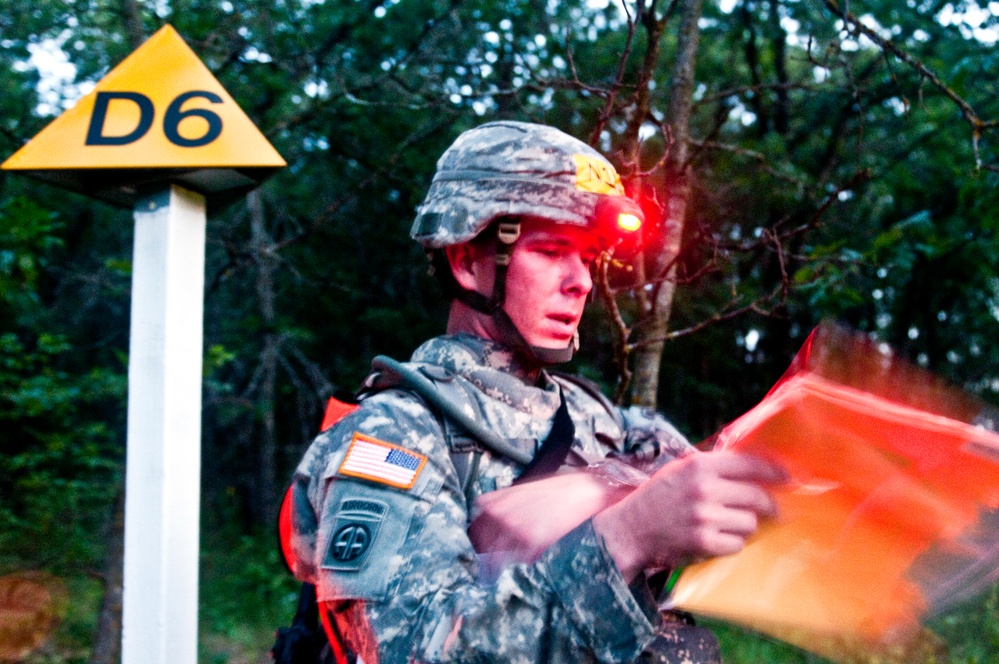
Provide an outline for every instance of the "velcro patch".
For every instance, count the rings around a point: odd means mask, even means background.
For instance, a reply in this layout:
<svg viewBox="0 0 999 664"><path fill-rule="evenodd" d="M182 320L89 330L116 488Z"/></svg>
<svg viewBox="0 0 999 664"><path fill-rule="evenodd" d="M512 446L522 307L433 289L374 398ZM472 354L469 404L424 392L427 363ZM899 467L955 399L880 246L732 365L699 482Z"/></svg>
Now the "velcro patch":
<svg viewBox="0 0 999 664"><path fill-rule="evenodd" d="M332 536L322 564L323 568L341 571L352 571L360 569L377 535L388 508L386 504L377 501L360 499L347 499L341 503L332 527Z"/></svg>
<svg viewBox="0 0 999 664"><path fill-rule="evenodd" d="M413 487L427 459L424 455L406 449L357 432L355 432L346 456L338 470L338 474L367 480L402 489L409 489Z"/></svg>

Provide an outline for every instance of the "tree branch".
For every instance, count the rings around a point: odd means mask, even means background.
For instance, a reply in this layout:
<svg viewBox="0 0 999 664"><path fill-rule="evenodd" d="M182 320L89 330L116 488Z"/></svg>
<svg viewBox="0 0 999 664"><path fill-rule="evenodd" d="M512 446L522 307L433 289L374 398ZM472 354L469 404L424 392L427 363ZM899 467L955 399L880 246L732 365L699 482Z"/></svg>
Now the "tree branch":
<svg viewBox="0 0 999 664"><path fill-rule="evenodd" d="M889 52L912 68L958 106L963 116L972 128L973 146L976 169L981 169L983 166L979 152L979 143L982 132L999 127L999 120L983 121L969 103L952 89L933 71L906 51L900 48L889 39L880 36L877 32L865 25L845 7L841 10L836 0L826 0L826 5L832 12L885 51Z"/></svg>

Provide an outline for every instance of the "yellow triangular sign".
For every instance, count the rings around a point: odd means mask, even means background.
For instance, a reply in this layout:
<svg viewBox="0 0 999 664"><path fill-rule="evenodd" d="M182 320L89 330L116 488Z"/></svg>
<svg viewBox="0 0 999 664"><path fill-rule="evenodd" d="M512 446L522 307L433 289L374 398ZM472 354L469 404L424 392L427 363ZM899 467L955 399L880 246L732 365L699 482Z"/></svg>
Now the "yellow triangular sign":
<svg viewBox="0 0 999 664"><path fill-rule="evenodd" d="M133 169L276 168L286 166L285 162L171 25L167 24L102 79L93 91L56 119L1 166L9 170L40 171L67 169Z"/></svg>

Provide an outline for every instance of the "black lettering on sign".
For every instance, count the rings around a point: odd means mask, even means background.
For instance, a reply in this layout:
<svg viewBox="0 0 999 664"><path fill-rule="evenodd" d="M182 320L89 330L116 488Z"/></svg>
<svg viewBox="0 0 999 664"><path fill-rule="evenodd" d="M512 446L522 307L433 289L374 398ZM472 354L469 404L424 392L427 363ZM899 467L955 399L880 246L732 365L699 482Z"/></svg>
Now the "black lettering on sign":
<svg viewBox="0 0 999 664"><path fill-rule="evenodd" d="M87 145L108 145L117 146L129 144L141 138L151 127L154 117L154 110L152 101L143 94L132 92L106 92L102 91L97 94L85 143ZM103 131L109 106L113 100L131 101L138 106L140 113L139 123L134 130L127 134L120 136L104 136Z"/></svg>
<svg viewBox="0 0 999 664"><path fill-rule="evenodd" d="M180 110L184 103L193 98L200 97L206 99L213 104L218 104L223 102L222 98L212 92L204 91L190 91L177 96L166 110L163 123L164 132L167 138L176 145L183 147L197 147L209 144L221 134L223 127L222 119L210 110L201 108L194 108L186 110ZM199 117L206 121L208 125L207 131L200 138L186 138L179 134L179 125L183 120L191 117Z"/></svg>
<svg viewBox="0 0 999 664"><path fill-rule="evenodd" d="M122 91L110 92L102 91L97 93L94 107L85 142L86 145L119 146L130 144L142 138L152 126L155 114L153 103L148 97L140 93ZM217 94L207 91L194 90L180 94L167 107L163 120L163 129L165 137L172 143L181 147L199 147L211 143L221 135L223 128L223 123L219 115L208 109L202 108L191 108L183 111L183 105L191 99L202 98L213 104L223 103L222 98ZM139 123L130 133L118 136L105 136L104 127L111 102L116 100L127 101L136 104L140 112ZM187 118L200 118L208 124L203 135L192 138L186 138L180 134L180 124Z"/></svg>

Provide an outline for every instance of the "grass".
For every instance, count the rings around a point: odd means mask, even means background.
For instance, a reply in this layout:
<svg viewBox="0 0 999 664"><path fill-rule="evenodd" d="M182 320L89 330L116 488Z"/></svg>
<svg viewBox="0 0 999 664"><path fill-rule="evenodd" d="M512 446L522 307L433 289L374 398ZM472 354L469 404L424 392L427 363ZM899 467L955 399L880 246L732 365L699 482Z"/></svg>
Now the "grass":
<svg viewBox="0 0 999 664"><path fill-rule="evenodd" d="M269 664L271 660L269 653L277 627L289 625L295 612L300 585L280 562L276 534L264 533L254 536L227 533L223 530L203 534L199 623L199 662L206 664Z"/></svg>
<svg viewBox="0 0 999 664"><path fill-rule="evenodd" d="M709 627L719 639L724 664L757 664L761 663L776 664L809 664L826 661L787 644L732 625L701 618L698 623Z"/></svg>
<svg viewBox="0 0 999 664"><path fill-rule="evenodd" d="M279 561L276 539L272 533L245 536L232 529L205 527L202 536L199 625L199 662L203 664L270 664L269 652L276 628L289 624L295 610L299 586ZM930 627L948 651L944 659L918 658L903 660L906 664L999 664L999 586L995 586L975 601L931 622ZM86 664L100 606L102 586L94 577L81 575L64 577L69 601L69 610L54 636L26 660L26 664ZM706 620L700 620L717 634L726 664L820 664L829 661L784 643L734 626ZM879 664L887 660L867 659L866 664ZM4 568L10 570L11 561L7 560Z"/></svg>
<svg viewBox="0 0 999 664"><path fill-rule="evenodd" d="M272 661L269 652L277 627L291 623L297 602L299 585L279 562L274 534L244 535L215 528L203 528L199 588L199 629L198 662L206 664L268 664ZM65 614L52 636L24 660L24 664L87 664L96 630L104 586L94 573L79 572L60 575L67 597ZM0 571L9 572L33 569L33 563L4 556L0 561Z"/></svg>
<svg viewBox="0 0 999 664"><path fill-rule="evenodd" d="M54 634L24 660L25 664L85 664L89 655L97 616L100 606L103 590L101 585L95 578L80 576L63 579L68 600L65 616L59 624Z"/></svg>

